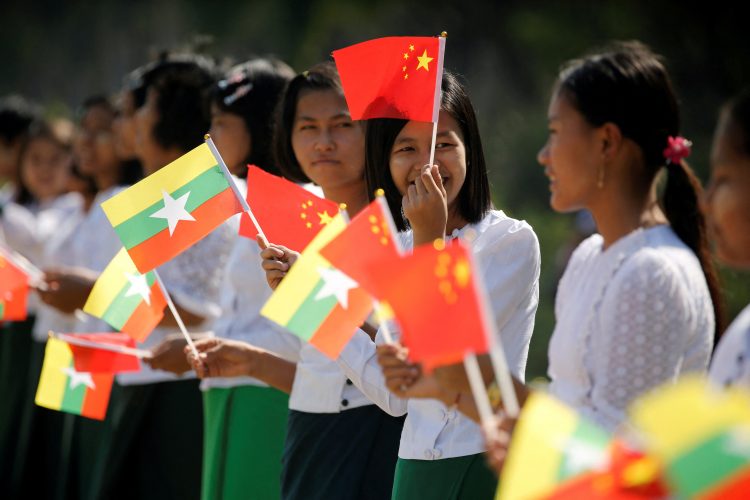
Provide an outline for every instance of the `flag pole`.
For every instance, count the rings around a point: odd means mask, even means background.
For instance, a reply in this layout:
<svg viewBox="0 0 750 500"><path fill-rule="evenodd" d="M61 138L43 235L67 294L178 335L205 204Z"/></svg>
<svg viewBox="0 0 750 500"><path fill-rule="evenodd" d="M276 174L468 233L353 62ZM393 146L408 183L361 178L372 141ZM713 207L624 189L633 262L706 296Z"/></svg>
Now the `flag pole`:
<svg viewBox="0 0 750 500"><path fill-rule="evenodd" d="M248 213L259 234L267 241L267 239L263 231L246 200L241 194L229 170L209 134L205 134L204 138L208 146L219 165L235 195L243 208L244 212Z"/></svg>
<svg viewBox="0 0 750 500"><path fill-rule="evenodd" d="M439 38L439 42L438 61L436 75L436 86L435 99L433 105L433 127L429 161L428 165L432 167L434 160L436 144L437 127L439 119L439 114L442 97L442 80L444 60L444 56L445 42L447 38L447 32L443 31Z"/></svg>
<svg viewBox="0 0 750 500"><path fill-rule="evenodd" d="M398 232L396 228L390 208L385 198L385 194L383 188L378 188L375 192L375 198L380 205L390 232L397 251L401 256L404 253L399 240L396 236ZM387 344L394 344L393 336L387 321L387 319L383 319L383 307L379 301L375 299L373 301L375 310L379 320L379 328L382 330L384 339Z"/></svg>
<svg viewBox="0 0 750 500"><path fill-rule="evenodd" d="M135 356L139 358L147 358L151 357L151 352L147 350L127 347L122 345L101 343L79 338L71 335L49 331L48 336L60 340L72 345L108 351Z"/></svg>
<svg viewBox="0 0 750 500"><path fill-rule="evenodd" d="M466 352L464 359L464 365L470 385L475 404L479 414L481 425L488 437L494 436L497 432L495 425L495 420L491 404L478 364L476 356L473 352Z"/></svg>
<svg viewBox="0 0 750 500"><path fill-rule="evenodd" d="M156 279L166 299L167 304L175 319L181 332L185 338L193 353L196 359L200 359L200 357L196 347L187 331L187 330L173 302L156 269L153 270Z"/></svg>

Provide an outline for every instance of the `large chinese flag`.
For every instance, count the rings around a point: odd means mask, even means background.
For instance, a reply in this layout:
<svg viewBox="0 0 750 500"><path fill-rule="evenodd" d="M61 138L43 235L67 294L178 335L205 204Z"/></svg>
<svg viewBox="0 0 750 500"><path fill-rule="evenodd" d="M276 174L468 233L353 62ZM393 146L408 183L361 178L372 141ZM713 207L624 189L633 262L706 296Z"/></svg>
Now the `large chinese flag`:
<svg viewBox="0 0 750 500"><path fill-rule="evenodd" d="M428 122L437 122L440 103L440 86L442 77L445 37L387 37L368 41L334 51L333 56L341 79L352 120L379 118L397 118Z"/></svg>

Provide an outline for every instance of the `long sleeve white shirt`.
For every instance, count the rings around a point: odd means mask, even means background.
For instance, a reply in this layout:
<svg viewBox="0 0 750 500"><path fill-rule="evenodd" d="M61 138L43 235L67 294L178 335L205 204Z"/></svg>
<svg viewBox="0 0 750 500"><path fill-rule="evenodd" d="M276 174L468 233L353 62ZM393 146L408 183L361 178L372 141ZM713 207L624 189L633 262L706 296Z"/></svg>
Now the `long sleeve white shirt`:
<svg viewBox="0 0 750 500"><path fill-rule="evenodd" d="M453 233L452 237L458 237L470 230L477 236L472 246L488 295L493 317L513 375L521 381L524 377L529 343L533 330L535 312L538 304L538 281L540 269L540 252L537 238L529 224L508 217L500 211L491 211L483 220ZM342 352L337 362L343 371L366 396L391 415L407 415L402 434L399 451L399 458L433 460L464 456L483 452L485 448L480 427L466 416L445 406L442 402L431 399L400 399L387 390L382 372L376 360L375 344L362 332L358 332ZM411 247L411 233L405 233L405 247ZM383 341L379 334L375 341Z"/></svg>

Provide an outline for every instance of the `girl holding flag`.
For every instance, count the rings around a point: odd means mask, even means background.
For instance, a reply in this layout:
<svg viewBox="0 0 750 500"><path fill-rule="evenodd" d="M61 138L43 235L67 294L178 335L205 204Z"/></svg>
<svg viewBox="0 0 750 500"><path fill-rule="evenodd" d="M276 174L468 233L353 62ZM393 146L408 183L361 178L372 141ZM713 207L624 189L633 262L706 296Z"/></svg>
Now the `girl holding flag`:
<svg viewBox="0 0 750 500"><path fill-rule="evenodd" d="M290 394L287 433L282 459L281 496L287 499L390 499L397 444L403 420L388 416L374 405L349 381L336 364L310 345L285 332L297 346L298 360L296 364L258 347L234 340L206 339L195 343L202 356L199 361L185 350L199 377L250 375ZM364 132L362 124L351 120L334 64L324 62L297 76L289 84L280 103L274 141L276 158L283 175L296 182L313 182L321 187L327 198L346 204L350 213L356 213L368 204L364 175ZM288 270L296 253L272 244L262 252L269 282L274 287Z"/></svg>
<svg viewBox="0 0 750 500"><path fill-rule="evenodd" d="M523 379L538 297L540 254L536 235L527 223L510 218L501 211L492 209L486 165L474 109L464 87L452 73L445 72L442 78L442 92L435 148L435 165L429 165L432 131L432 123L392 119L373 119L368 122L366 173L370 193L382 186L392 213L398 214L395 221L406 248L433 242L437 238L470 238L489 292L493 315L509 358L512 374ZM436 499L493 498L497 480L485 464L483 439L479 425L457 411L462 393L442 389L431 376L422 375L417 367L404 361L406 350L395 344L377 346L365 335L359 331L337 361L349 378L372 400L391 415L407 415L402 435L393 493L393 499L421 498Z"/></svg>

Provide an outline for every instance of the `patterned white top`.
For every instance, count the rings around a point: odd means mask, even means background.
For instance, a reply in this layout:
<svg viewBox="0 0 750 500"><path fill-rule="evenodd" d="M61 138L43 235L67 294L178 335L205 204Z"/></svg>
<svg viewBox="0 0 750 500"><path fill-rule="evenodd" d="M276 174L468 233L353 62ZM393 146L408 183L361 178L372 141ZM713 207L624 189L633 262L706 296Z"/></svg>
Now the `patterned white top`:
<svg viewBox="0 0 750 500"><path fill-rule="evenodd" d="M556 324L549 346L550 392L605 429L613 431L626 420L626 409L634 399L662 383L673 381L686 372L702 372L707 369L714 331L714 315L709 291L699 262L695 255L676 235L668 225L635 230L603 251L603 238L597 234L585 239L574 252L559 284L555 308Z"/></svg>
<svg viewBox="0 0 750 500"><path fill-rule="evenodd" d="M750 390L750 305L747 305L740 313L725 332L719 342L714 354L709 373L709 378L716 384L723 387L738 385Z"/></svg>

